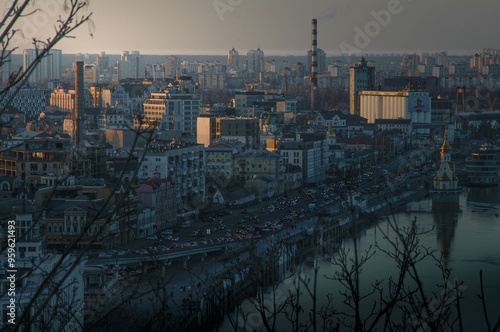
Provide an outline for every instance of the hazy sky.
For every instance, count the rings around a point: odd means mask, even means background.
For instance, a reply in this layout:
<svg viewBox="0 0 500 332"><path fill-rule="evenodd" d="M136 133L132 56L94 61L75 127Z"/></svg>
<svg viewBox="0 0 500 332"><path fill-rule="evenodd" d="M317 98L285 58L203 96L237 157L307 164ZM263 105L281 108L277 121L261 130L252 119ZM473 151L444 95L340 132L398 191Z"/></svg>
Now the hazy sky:
<svg viewBox="0 0 500 332"><path fill-rule="evenodd" d="M58 46L65 53L96 53L100 51L115 54L123 50L137 50L144 54L204 54L223 55L234 46L243 56L250 49L260 48L268 55L303 55L311 46L311 18L318 18L318 46L331 55L352 46L365 53L382 52L446 51L450 54L474 53L486 47L500 48L498 33L498 14L500 10L500 1L495 0L333 0L121 0L90 0L90 9L93 13L92 38L86 25L74 34L77 38L63 41ZM42 35L51 29L51 24L35 30L37 34ZM381 15L378 23L373 14L383 10L391 16ZM61 0L45 0L45 2L61 2ZM27 43L20 48L28 48Z"/></svg>

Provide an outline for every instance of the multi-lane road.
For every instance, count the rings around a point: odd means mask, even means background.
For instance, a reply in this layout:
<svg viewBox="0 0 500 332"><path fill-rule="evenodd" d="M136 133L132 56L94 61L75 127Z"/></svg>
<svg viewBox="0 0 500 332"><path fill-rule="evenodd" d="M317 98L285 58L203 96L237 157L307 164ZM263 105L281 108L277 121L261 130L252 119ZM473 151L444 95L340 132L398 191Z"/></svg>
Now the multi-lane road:
<svg viewBox="0 0 500 332"><path fill-rule="evenodd" d="M349 181L350 186L339 184L327 186L323 185L316 189L315 198L308 198L303 192L291 192L268 201L262 201L258 204L249 208L231 209L224 210L211 217L204 217L190 223L188 228L177 228L172 235L165 235L157 234L159 240L140 239L107 253L106 257L91 256L91 263L110 265L119 262L128 262L132 263L156 259L166 260L197 253L218 251L250 239L257 238L289 226L285 219L293 215L293 222L297 222L319 210L325 208L334 213L342 210L340 206L350 191L362 196L371 195L392 185L402 186L409 178L399 173L404 172L420 152L415 150L406 153L377 168L363 170L358 177ZM269 212L269 205L274 206L274 212ZM193 231L198 231L198 236L192 236ZM309 204L315 204L315 209L309 208Z"/></svg>

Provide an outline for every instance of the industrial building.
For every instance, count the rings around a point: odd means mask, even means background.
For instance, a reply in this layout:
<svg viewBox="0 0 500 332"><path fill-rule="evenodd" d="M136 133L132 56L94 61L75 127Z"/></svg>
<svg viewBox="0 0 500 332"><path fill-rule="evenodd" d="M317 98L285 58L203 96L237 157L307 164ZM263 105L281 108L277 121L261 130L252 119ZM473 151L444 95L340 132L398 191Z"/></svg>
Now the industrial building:
<svg viewBox="0 0 500 332"><path fill-rule="evenodd" d="M368 119L368 123L375 123L375 119L411 119L413 123L431 123L431 113L430 109L431 103L431 99L428 91L414 90L408 90L406 91L391 92L387 91L363 91L359 92L360 116Z"/></svg>

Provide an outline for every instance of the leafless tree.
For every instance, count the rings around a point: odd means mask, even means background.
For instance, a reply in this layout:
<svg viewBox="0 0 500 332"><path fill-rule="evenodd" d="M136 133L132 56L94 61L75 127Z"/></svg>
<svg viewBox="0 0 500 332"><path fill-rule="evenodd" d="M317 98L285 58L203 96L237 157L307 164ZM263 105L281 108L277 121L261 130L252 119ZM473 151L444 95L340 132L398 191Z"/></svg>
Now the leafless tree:
<svg viewBox="0 0 500 332"><path fill-rule="evenodd" d="M71 34L77 29L85 24L92 25L91 17L92 13L87 13L87 9L89 5L88 0L65 0L54 2L54 5L62 5L62 14L55 18L53 22L54 31L52 35L44 39L38 39L32 36L32 45L36 52L36 56L28 67L15 70L10 74L8 84L4 88L0 90L0 105L4 105L4 109L13 100L16 94L26 83L29 77L44 57L48 55L51 49L58 43L65 38L72 38ZM0 23L0 69L5 66L10 59L10 56L20 47L14 43L28 37L24 35L22 27L23 21L38 14L42 11L35 0L12 0L10 6L5 11ZM0 115L5 111L1 108Z"/></svg>

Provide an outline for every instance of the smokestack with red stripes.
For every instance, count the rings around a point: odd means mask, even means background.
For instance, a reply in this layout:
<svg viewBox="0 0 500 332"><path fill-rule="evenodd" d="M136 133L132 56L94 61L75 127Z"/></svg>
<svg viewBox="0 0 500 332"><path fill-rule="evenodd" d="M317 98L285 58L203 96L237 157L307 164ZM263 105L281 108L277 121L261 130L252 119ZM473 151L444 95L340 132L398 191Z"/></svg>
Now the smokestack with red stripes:
<svg viewBox="0 0 500 332"><path fill-rule="evenodd" d="M317 19L312 19L312 37L311 60L311 77L310 75L311 83L311 111L316 110L316 96L318 91L317 80L317 68L318 64L317 59Z"/></svg>

